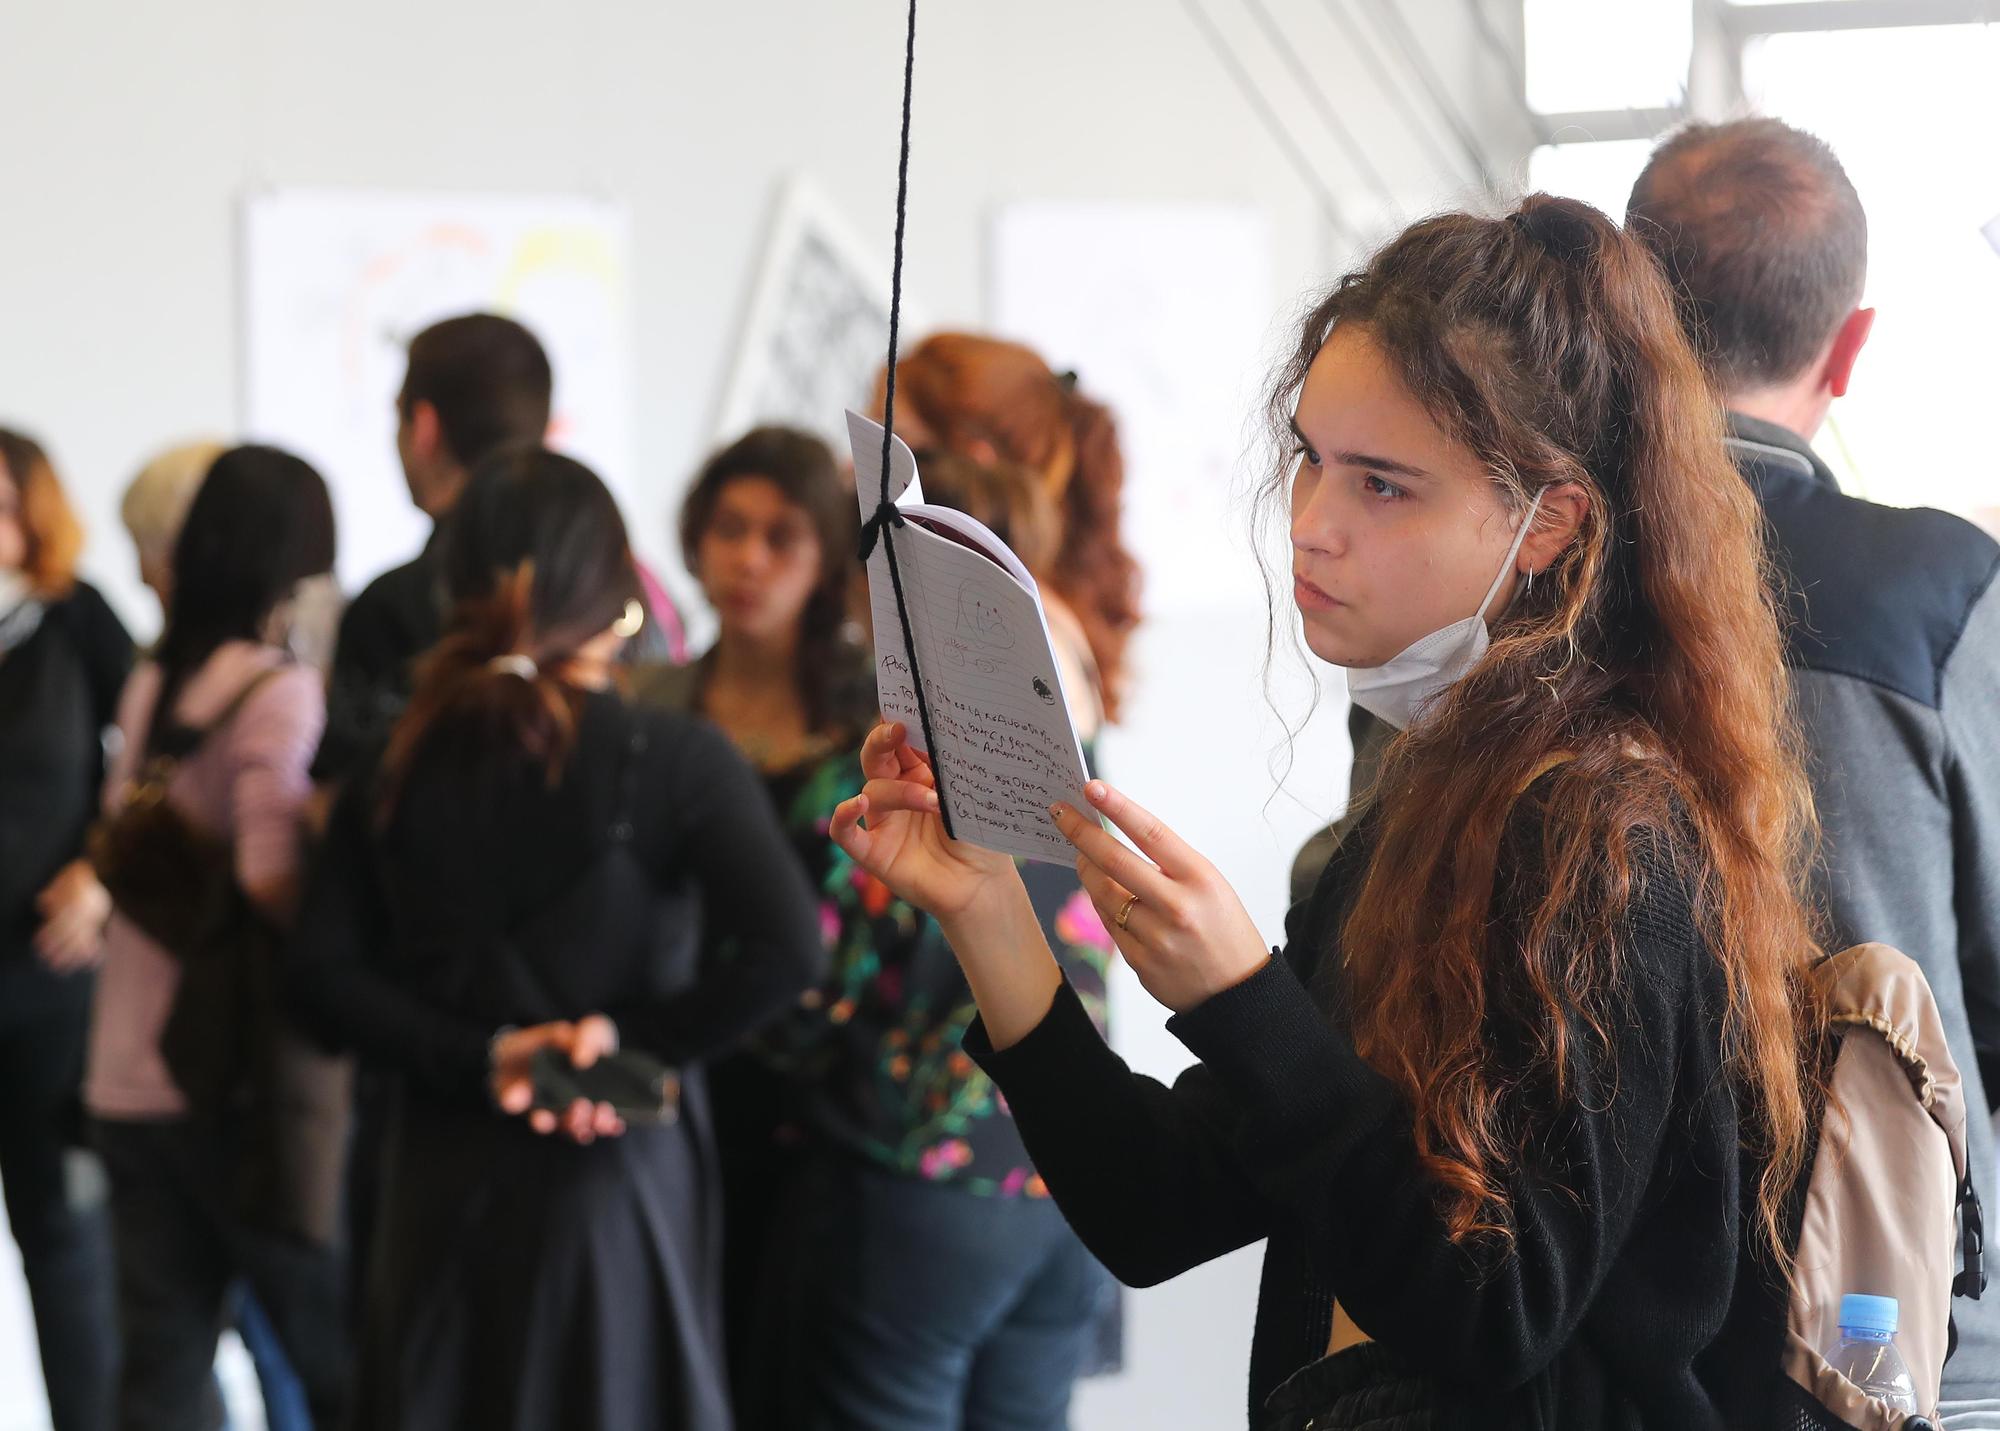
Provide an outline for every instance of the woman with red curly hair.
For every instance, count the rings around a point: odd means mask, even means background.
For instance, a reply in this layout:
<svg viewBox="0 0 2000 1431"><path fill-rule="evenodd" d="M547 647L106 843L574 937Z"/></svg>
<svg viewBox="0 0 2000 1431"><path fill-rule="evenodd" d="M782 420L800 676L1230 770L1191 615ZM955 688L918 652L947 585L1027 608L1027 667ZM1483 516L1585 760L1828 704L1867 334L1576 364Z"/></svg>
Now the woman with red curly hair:
<svg viewBox="0 0 2000 1431"><path fill-rule="evenodd" d="M1055 542L1045 559L1029 566L1041 583L1073 716L1087 745L1103 723L1119 718L1127 684L1126 649L1139 620L1140 569L1120 537L1125 464L1111 410L1080 392L1075 373L1056 374L1034 350L1017 343L972 333L948 332L931 335L897 363L897 432L920 455L933 450L984 464L1022 467L1039 482L1056 511Z"/></svg>
<svg viewBox="0 0 2000 1431"><path fill-rule="evenodd" d="M983 1013L965 1043L1004 1091L1034 1161L1084 1241L1127 1282L1156 1283L1260 1238L1269 1239L1250 1368L1251 1422L1264 1427L1711 1428L1773 1424L1787 1283L1785 1203L1811 1147L1824 1016L1807 978L1817 945L1801 892L1813 813L1785 715L1787 686L1754 500L1725 455L1721 415L1651 257L1597 210L1536 195L1503 219L1450 213L1417 223L1340 282L1307 316L1272 403L1290 454L1271 486L1289 497L1292 594L1309 648L1347 673L1354 700L1398 727L1361 822L1273 952L1211 863L1123 794L1093 781L1093 812L1054 810L1122 953L1200 1062L1169 1087L1133 1074L1097 1035L1043 944L1011 862L944 837L929 769L894 726L873 732L862 755L869 782L835 819L834 835L857 862L940 919ZM1133 838L1137 853L1097 825L1099 811Z"/></svg>

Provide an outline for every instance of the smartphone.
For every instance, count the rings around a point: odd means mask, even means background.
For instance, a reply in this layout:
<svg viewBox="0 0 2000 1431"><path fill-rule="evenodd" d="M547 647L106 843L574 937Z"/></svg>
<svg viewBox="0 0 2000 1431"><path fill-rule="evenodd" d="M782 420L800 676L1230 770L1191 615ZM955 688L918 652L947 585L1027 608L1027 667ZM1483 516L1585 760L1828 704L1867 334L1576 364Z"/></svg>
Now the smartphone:
<svg viewBox="0 0 2000 1431"><path fill-rule="evenodd" d="M530 1068L534 1108L563 1112L577 1099L610 1105L627 1124L670 1124L678 1119L680 1093L679 1076L664 1062L640 1051L621 1051L602 1056L590 1068L577 1069L562 1050L544 1047L533 1055Z"/></svg>

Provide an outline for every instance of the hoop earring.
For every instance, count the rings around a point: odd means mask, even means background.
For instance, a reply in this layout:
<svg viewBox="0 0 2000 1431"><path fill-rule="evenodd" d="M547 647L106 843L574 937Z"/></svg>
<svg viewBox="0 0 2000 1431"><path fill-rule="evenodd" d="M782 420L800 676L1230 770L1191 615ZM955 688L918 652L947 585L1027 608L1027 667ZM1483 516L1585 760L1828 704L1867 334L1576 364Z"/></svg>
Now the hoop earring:
<svg viewBox="0 0 2000 1431"><path fill-rule="evenodd" d="M621 616L613 623L612 630L619 637L628 640L636 636L643 627L645 612L641 603L635 599L628 599Z"/></svg>

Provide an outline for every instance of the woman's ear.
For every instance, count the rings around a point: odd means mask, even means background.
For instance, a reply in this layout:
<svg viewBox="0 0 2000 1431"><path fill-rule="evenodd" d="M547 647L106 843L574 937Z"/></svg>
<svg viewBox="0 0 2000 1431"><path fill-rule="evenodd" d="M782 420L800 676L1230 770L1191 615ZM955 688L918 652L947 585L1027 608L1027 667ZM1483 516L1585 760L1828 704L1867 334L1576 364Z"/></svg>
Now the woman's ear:
<svg viewBox="0 0 2000 1431"><path fill-rule="evenodd" d="M1553 564L1576 537L1589 514L1591 496L1582 484L1570 481L1554 484L1543 490L1539 505L1535 510L1531 529L1523 542L1516 561L1516 571L1524 575L1539 574Z"/></svg>

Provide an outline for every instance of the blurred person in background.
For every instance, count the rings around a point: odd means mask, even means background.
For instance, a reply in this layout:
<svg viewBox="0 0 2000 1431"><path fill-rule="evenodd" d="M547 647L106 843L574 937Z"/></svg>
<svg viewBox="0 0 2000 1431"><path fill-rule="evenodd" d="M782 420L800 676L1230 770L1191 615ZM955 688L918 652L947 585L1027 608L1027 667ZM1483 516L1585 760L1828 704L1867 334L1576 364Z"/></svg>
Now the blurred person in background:
<svg viewBox="0 0 2000 1431"><path fill-rule="evenodd" d="M382 1198L358 1364L356 1423L378 1431L507 1426L523 1431L617 1431L654 1426L727 1431L730 1417L721 1349L721 1219L704 1066L792 1007L825 965L810 894L754 774L717 731L702 721L636 706L623 692L620 650L638 632L639 588L622 517L602 482L571 459L526 444L493 453L468 483L441 547L439 569L454 611L389 741L356 766L335 808L290 960L298 1006L326 1038L354 1048L390 1079ZM581 1099L556 1111L530 1109L538 1051L584 1066L620 1050L651 1055L670 1069L653 1123Z"/></svg>
<svg viewBox="0 0 2000 1431"><path fill-rule="evenodd" d="M1106 407L1081 393L1075 373L1058 374L1034 351L1020 344L972 333L949 332L932 335L898 361L896 431L915 452L945 452L984 463L1025 467L1042 485L1057 513L1055 548L1037 575L1080 738L1089 746L1104 723L1118 719L1128 684L1126 649L1139 620L1140 568L1121 538L1124 462L1113 416ZM874 415L881 416L883 378L878 378Z"/></svg>
<svg viewBox="0 0 2000 1431"><path fill-rule="evenodd" d="M184 1027L206 1068L206 1051L265 1036L242 1025L259 1014L233 999L214 999L215 984L190 960L232 957L269 962L276 951L245 924L226 926L231 949L176 947L147 910L122 903L112 912L92 1024L85 1098L110 1177L117 1241L122 1367L117 1380L121 1431L192 1431L215 1423L213 1367L217 1338L238 1281L248 1282L302 1388L314 1425L335 1426L341 1413L346 1374L337 1249L254 1223L237 1195L249 1128L217 1090L196 1083L169 1035ZM266 926L288 925L298 898L310 764L325 718L321 672L292 658L284 638L288 608L300 584L327 574L335 558L333 512L325 483L302 458L254 444L230 449L213 459L171 549L166 627L153 652L128 681L119 706L120 748L107 785L104 813L113 829L161 757L173 761L163 800L184 824L182 838L213 847L230 890ZM339 1170L336 1147L319 1192L329 1207ZM286 1103L281 1116L303 1126L310 1109ZM207 888L190 883L184 897L206 909ZM99 872L124 901L118 875L100 863ZM324 1136L344 1139L344 1120ZM198 909L185 922L209 922ZM256 971L268 986L276 970Z"/></svg>
<svg viewBox="0 0 2000 1431"><path fill-rule="evenodd" d="M1064 1425L1074 1379L1096 1352L1096 1329L1113 1289L1049 1199L994 1088L961 1049L973 998L935 923L857 868L826 836L834 809L860 789L859 744L877 714L871 658L847 614L858 520L854 487L823 442L805 432L761 427L714 454L695 477L681 510L682 552L720 619L716 644L689 668L648 674L641 695L709 716L756 762L815 890L834 967L804 1007L720 1070L735 1368L743 1427L1042 1428ZM1050 500L1032 475L932 454L923 475L928 499L963 502L1034 563L1052 556L1057 528ZM1038 913L1073 982L1102 1014L1107 937L1067 866L1033 866Z"/></svg>
<svg viewBox="0 0 2000 1431"><path fill-rule="evenodd" d="M1630 193L1627 227L1655 252L1679 291L1687 329L1728 409L1730 455L1760 504L1788 611L1786 648L1823 836L1817 894L1832 919L1833 947L1881 940L1916 958L1931 985L1970 1108L1991 1113L2000 1094L2000 544L1968 522L1936 510L1889 507L1846 496L1810 445L1834 402L1849 391L1876 313L1863 305L1868 225L1858 194L1827 144L1774 118L1684 127L1660 145ZM1959 1343L1945 1370L1941 1408L1948 1424L2000 1426L2000 1296L1953 1300ZM1966 1133L1972 1184L1991 1217L1995 1203L1995 1149L1989 1117L1971 1116ZM1909 421L1949 420L1951 415L1911 414Z"/></svg>
<svg viewBox="0 0 2000 1431"><path fill-rule="evenodd" d="M133 661L130 637L98 592L75 575L83 534L46 452L25 433L0 428L0 1186L25 1273L55 1431L102 1431L110 1425L116 1351L111 1241L101 1172L78 1148L78 1090L83 1073L89 1010L109 904L80 858L105 772L105 732L114 725L118 694Z"/></svg>

